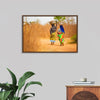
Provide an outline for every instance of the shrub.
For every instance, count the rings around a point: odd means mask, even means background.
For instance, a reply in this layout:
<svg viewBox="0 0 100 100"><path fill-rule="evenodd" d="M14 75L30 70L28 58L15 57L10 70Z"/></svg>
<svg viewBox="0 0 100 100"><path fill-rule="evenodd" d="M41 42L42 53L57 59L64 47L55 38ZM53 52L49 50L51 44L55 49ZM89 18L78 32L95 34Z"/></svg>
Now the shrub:
<svg viewBox="0 0 100 100"><path fill-rule="evenodd" d="M72 42L70 43L77 43L77 35L76 34L71 37Z"/></svg>

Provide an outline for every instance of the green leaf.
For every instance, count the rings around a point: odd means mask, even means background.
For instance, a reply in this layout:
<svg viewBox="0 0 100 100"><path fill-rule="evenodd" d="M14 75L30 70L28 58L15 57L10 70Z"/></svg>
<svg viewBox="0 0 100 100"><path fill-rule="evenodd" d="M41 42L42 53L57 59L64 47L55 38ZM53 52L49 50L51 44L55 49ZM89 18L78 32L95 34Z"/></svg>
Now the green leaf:
<svg viewBox="0 0 100 100"><path fill-rule="evenodd" d="M20 97L14 97L13 100L20 100ZM9 98L9 100L10 100L10 99Z"/></svg>
<svg viewBox="0 0 100 100"><path fill-rule="evenodd" d="M26 96L22 99L20 100L24 100L30 97L33 97L31 96Z"/></svg>
<svg viewBox="0 0 100 100"><path fill-rule="evenodd" d="M40 82L34 81L30 81L32 82L28 82L25 86L24 90L25 92L26 88L30 86L31 85L36 84L42 86L42 83Z"/></svg>
<svg viewBox="0 0 100 100"><path fill-rule="evenodd" d="M2 93L0 91L0 100L2 100Z"/></svg>
<svg viewBox="0 0 100 100"><path fill-rule="evenodd" d="M9 99L13 100L12 99L12 97L14 97L18 88L19 87L11 84L9 84L10 86L10 90L12 90L12 91L9 96Z"/></svg>
<svg viewBox="0 0 100 100"><path fill-rule="evenodd" d="M1 84L0 82L0 88L5 91L11 91L11 93L9 95L9 99L13 100L10 98L14 97L15 94L18 88L19 87L11 84L6 83L5 85L5 83ZM2 90L1 92L3 92Z"/></svg>
<svg viewBox="0 0 100 100"><path fill-rule="evenodd" d="M3 96L4 92L0 92L0 100L4 99L3 98Z"/></svg>
<svg viewBox="0 0 100 100"><path fill-rule="evenodd" d="M64 16L55 16L54 19L58 21L58 22L63 21L66 19Z"/></svg>
<svg viewBox="0 0 100 100"><path fill-rule="evenodd" d="M12 90L8 91L3 91L5 92L4 97L4 99L8 99L7 98L10 94L12 91Z"/></svg>
<svg viewBox="0 0 100 100"><path fill-rule="evenodd" d="M30 71L29 71L25 73L24 74L19 80L18 85L18 93L24 85L26 80L35 74L36 73L34 73Z"/></svg>
<svg viewBox="0 0 100 100"><path fill-rule="evenodd" d="M9 84L10 90L13 90L13 92L16 92L18 88L18 86L16 85Z"/></svg>
<svg viewBox="0 0 100 100"><path fill-rule="evenodd" d="M6 100L12 91L2 91L4 92L0 92L0 100Z"/></svg>
<svg viewBox="0 0 100 100"><path fill-rule="evenodd" d="M3 96L4 92L0 92L0 100L4 99L3 98Z"/></svg>
<svg viewBox="0 0 100 100"><path fill-rule="evenodd" d="M35 93L23 93L21 97L21 100L24 100L28 98L28 97L32 97L35 96ZM28 94L31 94L33 96L28 96Z"/></svg>
<svg viewBox="0 0 100 100"><path fill-rule="evenodd" d="M10 89L8 85L9 84L1 83L0 84L0 88L4 90L9 90Z"/></svg>
<svg viewBox="0 0 100 100"><path fill-rule="evenodd" d="M22 98L28 94L32 94L30 95L35 96L35 93L23 93L21 97Z"/></svg>
<svg viewBox="0 0 100 100"><path fill-rule="evenodd" d="M12 78L12 84L15 85L17 84L17 80L15 75L11 70L7 68L7 69L9 72Z"/></svg>

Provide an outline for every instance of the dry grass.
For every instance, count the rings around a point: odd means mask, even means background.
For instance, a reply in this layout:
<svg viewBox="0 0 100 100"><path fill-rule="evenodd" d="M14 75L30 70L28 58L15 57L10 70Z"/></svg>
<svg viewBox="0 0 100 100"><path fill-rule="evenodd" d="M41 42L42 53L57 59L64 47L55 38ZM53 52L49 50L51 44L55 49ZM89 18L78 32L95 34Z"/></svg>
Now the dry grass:
<svg viewBox="0 0 100 100"><path fill-rule="evenodd" d="M51 25L49 24L41 25L38 23L30 23L32 24L27 24L23 25L23 52L32 52L39 51L41 49L41 45L40 40L42 38L46 38L44 39L49 38L50 38L50 29ZM64 25L65 33L65 38L69 38L75 34L76 34L77 30L77 25L76 24L72 25L64 24L63 27ZM57 30L59 27L58 25Z"/></svg>

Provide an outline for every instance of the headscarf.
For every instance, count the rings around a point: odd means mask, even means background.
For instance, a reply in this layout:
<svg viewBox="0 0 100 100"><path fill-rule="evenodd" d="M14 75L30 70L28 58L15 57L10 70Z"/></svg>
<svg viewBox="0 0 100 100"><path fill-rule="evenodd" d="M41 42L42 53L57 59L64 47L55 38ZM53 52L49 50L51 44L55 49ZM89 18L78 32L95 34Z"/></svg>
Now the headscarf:
<svg viewBox="0 0 100 100"><path fill-rule="evenodd" d="M65 33L63 25L60 25L60 28L61 32Z"/></svg>

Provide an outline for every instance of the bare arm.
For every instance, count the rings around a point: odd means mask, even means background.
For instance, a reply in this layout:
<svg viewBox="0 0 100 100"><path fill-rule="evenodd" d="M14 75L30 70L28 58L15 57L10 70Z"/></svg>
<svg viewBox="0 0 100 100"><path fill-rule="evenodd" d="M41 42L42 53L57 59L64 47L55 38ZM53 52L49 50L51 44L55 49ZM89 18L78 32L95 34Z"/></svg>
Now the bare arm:
<svg viewBox="0 0 100 100"><path fill-rule="evenodd" d="M50 30L50 35L52 32L52 27Z"/></svg>

